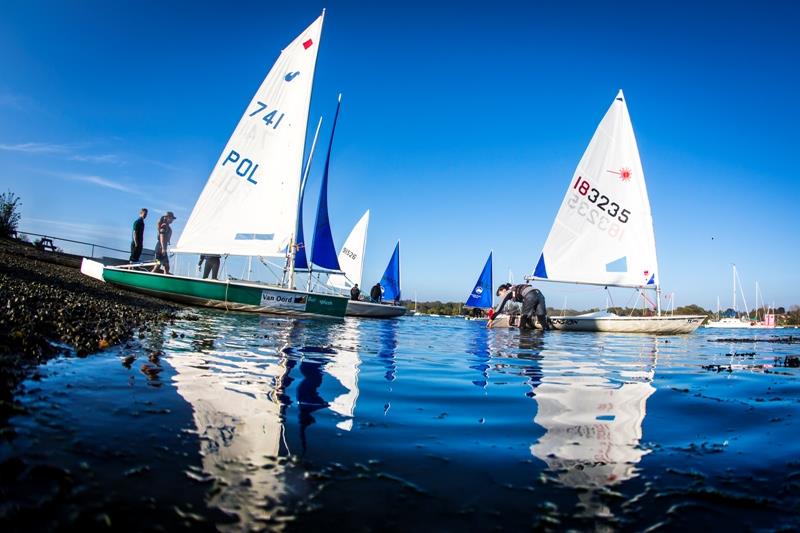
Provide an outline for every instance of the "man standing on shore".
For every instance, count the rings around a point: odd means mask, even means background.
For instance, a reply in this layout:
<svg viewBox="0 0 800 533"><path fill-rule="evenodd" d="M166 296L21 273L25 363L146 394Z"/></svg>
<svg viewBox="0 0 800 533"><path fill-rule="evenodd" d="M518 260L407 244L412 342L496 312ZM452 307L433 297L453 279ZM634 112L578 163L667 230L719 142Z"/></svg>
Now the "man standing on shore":
<svg viewBox="0 0 800 533"><path fill-rule="evenodd" d="M172 229L170 225L176 218L172 211L168 211L165 215L160 218L158 224L158 238L155 250L155 257L158 264L151 270L154 272L161 270L166 274L170 274L169 268L168 247L170 243L172 233Z"/></svg>
<svg viewBox="0 0 800 533"><path fill-rule="evenodd" d="M147 217L148 211L145 207L140 210L139 217L134 221L132 230L131 253L129 261L131 263L135 263L140 261L140 257L143 249L143 238L145 225L143 220Z"/></svg>

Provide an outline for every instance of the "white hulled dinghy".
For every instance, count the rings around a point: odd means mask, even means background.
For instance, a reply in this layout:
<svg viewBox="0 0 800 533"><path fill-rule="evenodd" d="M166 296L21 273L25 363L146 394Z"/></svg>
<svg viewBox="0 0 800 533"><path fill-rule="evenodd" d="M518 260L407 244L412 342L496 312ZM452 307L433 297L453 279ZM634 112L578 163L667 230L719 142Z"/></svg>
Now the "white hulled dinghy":
<svg viewBox="0 0 800 533"><path fill-rule="evenodd" d="M339 254L338 259L343 274L332 274L326 284L335 289L348 292L357 283L363 294L369 289L362 286L363 265L366 245L369 220L369 209L357 223L346 240ZM353 316L375 318L392 318L404 315L408 311L404 306L391 303L379 303L366 300L348 300L346 315ZM397 291L399 296L399 279ZM399 262L397 268L399 278Z"/></svg>
<svg viewBox="0 0 800 533"><path fill-rule="evenodd" d="M310 102L317 56L325 11L284 49L249 104L210 175L173 252L181 254L201 254L285 259L288 276L273 284L229 279L219 281L141 271L139 265L108 267L84 258L83 272L104 281L166 299L194 305L268 313L343 317L348 300L341 296L294 289L294 267L302 169Z"/></svg>
<svg viewBox="0 0 800 533"><path fill-rule="evenodd" d="M642 317L617 315L605 312L550 319L552 328L562 330L668 334L691 333L703 322L706 316L696 315L675 316L661 314L659 275L652 215L639 153L631 121L622 91L620 91L600 123L579 163L570 183L533 274L528 280L633 288L640 291L656 290L656 315Z"/></svg>

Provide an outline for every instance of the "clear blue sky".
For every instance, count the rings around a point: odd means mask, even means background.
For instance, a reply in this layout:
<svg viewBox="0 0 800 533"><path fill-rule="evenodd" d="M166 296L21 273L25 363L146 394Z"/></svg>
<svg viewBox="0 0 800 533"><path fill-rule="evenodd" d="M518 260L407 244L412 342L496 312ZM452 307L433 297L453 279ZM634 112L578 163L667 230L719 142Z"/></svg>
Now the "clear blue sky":
<svg viewBox="0 0 800 533"><path fill-rule="evenodd" d="M518 280L533 269L575 167L596 126L620 87L625 91L638 140L653 209L662 283L666 291L675 291L677 302L715 306L717 294L729 304L730 263L737 263L751 304L756 279L769 301L786 306L800 302L797 157L800 8L791 2L654 3L650 2L391 3L385 2L59 2L9 1L0 9L0 187L23 197L22 228L127 247L130 225L140 207L176 211L180 230L241 113L282 48L327 7L310 116L332 118L338 91L345 94L331 168L330 212L337 248L366 208L372 209L364 283L373 283L381 275L396 240L400 238L404 297L466 299L490 249L494 250L496 284L511 269ZM577 307L603 304L605 297L594 289L543 285L549 304ZM322 163L316 160L307 205L315 206ZM312 212L306 212L306 228L312 227Z"/></svg>

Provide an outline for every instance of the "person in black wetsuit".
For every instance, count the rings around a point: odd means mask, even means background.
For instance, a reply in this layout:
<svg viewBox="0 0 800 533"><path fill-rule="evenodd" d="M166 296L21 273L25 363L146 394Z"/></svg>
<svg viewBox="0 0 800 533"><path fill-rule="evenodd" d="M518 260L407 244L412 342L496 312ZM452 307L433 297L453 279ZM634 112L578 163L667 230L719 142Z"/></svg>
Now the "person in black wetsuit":
<svg viewBox="0 0 800 533"><path fill-rule="evenodd" d="M538 290L526 284L515 285L505 284L499 287L496 294L501 298L501 302L497 308L494 314L500 314L509 301L522 302L519 329L534 328L534 315L543 329L544 330L550 330L546 314L546 305L544 295Z"/></svg>
<svg viewBox="0 0 800 533"><path fill-rule="evenodd" d="M131 254L129 260L130 263L134 263L139 262L143 247L143 238L145 226L144 219L147 217L148 211L145 207L140 210L139 217L134 221L132 229Z"/></svg>
<svg viewBox="0 0 800 533"><path fill-rule="evenodd" d="M350 299L354 301L358 301L361 292L359 287L357 283L351 288L350 293Z"/></svg>
<svg viewBox="0 0 800 533"><path fill-rule="evenodd" d="M383 292L380 283L376 283L370 290L370 297L374 302L381 303L382 301L382 296Z"/></svg>

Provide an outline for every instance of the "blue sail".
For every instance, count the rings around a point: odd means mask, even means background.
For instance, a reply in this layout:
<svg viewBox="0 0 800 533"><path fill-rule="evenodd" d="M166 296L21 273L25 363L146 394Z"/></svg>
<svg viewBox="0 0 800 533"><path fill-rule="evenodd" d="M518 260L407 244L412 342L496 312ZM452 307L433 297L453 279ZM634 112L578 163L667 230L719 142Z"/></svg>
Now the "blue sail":
<svg viewBox="0 0 800 533"><path fill-rule="evenodd" d="M307 257L305 249L303 222L303 208L305 188L305 180L302 185L298 214L297 229L296 250L294 262L294 268L297 270L307 270L308 266Z"/></svg>
<svg viewBox="0 0 800 533"><path fill-rule="evenodd" d="M338 259L338 253L334 245L329 220L327 200L327 189L332 146L341 103L341 96L340 96L333 124L331 135L323 176L317 212L315 229L311 255L311 262L315 265L332 270L340 270Z"/></svg>
<svg viewBox="0 0 800 533"><path fill-rule="evenodd" d="M492 252L490 254L472 292L466 301L465 306L479 308L492 308L492 289L493 285L492 276Z"/></svg>
<svg viewBox="0 0 800 533"><path fill-rule="evenodd" d="M401 296L400 283L399 245L398 241L392 256L380 282L383 292L383 299L389 301L399 301Z"/></svg>

